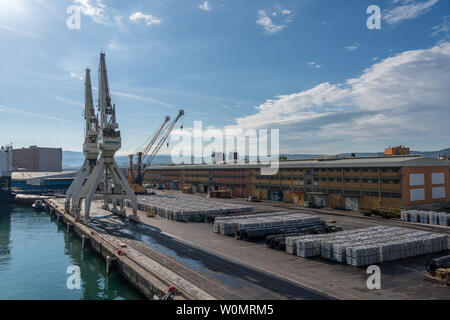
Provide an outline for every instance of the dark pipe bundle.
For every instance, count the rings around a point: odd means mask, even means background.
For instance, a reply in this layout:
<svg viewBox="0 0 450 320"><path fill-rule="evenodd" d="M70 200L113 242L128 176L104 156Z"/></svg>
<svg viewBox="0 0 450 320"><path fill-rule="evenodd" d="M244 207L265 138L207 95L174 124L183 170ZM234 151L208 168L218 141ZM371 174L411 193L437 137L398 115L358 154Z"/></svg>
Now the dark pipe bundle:
<svg viewBox="0 0 450 320"><path fill-rule="evenodd" d="M435 273L437 269L444 268L442 269L450 268L450 255L441 257L433 259L432 259L427 262L426 269L432 276L435 276Z"/></svg>

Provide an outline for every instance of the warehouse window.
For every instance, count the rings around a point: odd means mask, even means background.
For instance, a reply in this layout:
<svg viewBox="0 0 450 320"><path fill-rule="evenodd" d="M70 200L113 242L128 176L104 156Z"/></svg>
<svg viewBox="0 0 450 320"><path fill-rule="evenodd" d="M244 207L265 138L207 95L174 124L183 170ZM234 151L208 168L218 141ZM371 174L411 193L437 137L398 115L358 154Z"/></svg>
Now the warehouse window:
<svg viewBox="0 0 450 320"><path fill-rule="evenodd" d="M410 201L420 201L425 200L425 190L422 188L418 189L410 189Z"/></svg>
<svg viewBox="0 0 450 320"><path fill-rule="evenodd" d="M419 186L424 185L424 174L410 174L410 186Z"/></svg>
<svg viewBox="0 0 450 320"><path fill-rule="evenodd" d="M444 173L442 172L438 173L432 173L432 184L436 185L437 184L444 184L445 182L445 180Z"/></svg>
<svg viewBox="0 0 450 320"><path fill-rule="evenodd" d="M445 187L435 187L433 188L432 189L432 198L434 199L438 199L445 198Z"/></svg>

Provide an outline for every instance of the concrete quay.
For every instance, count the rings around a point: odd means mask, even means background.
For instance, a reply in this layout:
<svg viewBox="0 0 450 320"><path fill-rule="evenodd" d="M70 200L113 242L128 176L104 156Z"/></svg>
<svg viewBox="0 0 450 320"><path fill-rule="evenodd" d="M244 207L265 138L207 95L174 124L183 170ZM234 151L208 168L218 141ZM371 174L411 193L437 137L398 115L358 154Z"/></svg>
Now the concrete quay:
<svg viewBox="0 0 450 320"><path fill-rule="evenodd" d="M108 254L117 258L117 270L150 299L155 294L161 295L171 285L175 285L180 291L182 299L356 299L450 299L450 290L440 285L424 280L425 266L426 260L432 257L444 255L444 253L417 257L402 261L392 262L381 265L382 277L382 290L368 290L366 284L367 276L366 269L336 263L318 258L306 259L290 255L285 252L272 250L259 243L241 241L213 233L213 225L205 223L181 223L158 217L147 217L145 213L138 211L142 224L137 225L101 209L101 203L94 203L92 210L92 220L89 228L77 222L87 233L93 232L99 239L113 248ZM337 225L349 229L378 225L399 225L405 227L450 234L450 228L406 223L400 221L358 216L350 212L326 210L305 210L298 208L283 208L297 212L320 214L324 220L331 219L335 220ZM264 203L252 203L256 212L281 211L279 207ZM63 214L64 203L62 199L47 200L69 221L74 221L71 216ZM237 198L223 201L241 202ZM116 254L120 250L124 251L126 255Z"/></svg>
<svg viewBox="0 0 450 320"><path fill-rule="evenodd" d="M138 225L101 208L102 202L94 202L91 208L91 221L89 227L83 224L64 212L64 199L46 199L53 213L81 238L89 239L88 243L108 264L108 260L113 261L112 267L148 298L152 299L155 295L161 296L171 285L175 286L180 294L177 298L186 299L206 300L215 299L227 300L234 299L331 299L329 296L245 265L237 261L218 256L211 252L205 251L159 230L145 223ZM139 212L140 218L146 220L148 219L143 212ZM204 226L212 227L208 223Z"/></svg>

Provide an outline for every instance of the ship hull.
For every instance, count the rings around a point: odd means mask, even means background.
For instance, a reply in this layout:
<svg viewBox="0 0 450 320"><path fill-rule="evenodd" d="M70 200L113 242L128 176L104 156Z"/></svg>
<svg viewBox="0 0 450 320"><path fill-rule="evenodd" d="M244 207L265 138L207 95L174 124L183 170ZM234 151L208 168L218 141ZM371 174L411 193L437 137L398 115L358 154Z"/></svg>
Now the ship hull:
<svg viewBox="0 0 450 320"><path fill-rule="evenodd" d="M13 202L15 197L15 196L12 192L8 191L0 191L0 204L8 204Z"/></svg>

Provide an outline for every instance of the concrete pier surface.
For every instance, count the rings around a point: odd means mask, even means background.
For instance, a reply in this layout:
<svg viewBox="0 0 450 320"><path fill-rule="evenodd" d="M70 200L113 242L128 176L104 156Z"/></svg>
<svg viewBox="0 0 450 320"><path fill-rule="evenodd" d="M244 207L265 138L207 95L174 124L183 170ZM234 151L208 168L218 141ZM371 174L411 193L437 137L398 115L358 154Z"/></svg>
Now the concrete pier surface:
<svg viewBox="0 0 450 320"><path fill-rule="evenodd" d="M137 212L143 224L137 225L102 209L100 202L95 202L91 211L92 220L89 228L75 221L70 215L62 214L67 221L71 221L79 232L84 233L91 238L90 245L95 246L97 242L110 250L100 250L100 255L111 254L120 273L149 298L164 293L170 285L174 285L181 293L178 298L185 299L398 299L450 299L450 289L424 279L426 260L439 254L417 257L406 260L381 264L381 290L369 290L366 285L368 275L365 268L359 268L327 261L320 258L306 259L270 249L259 243L241 241L214 233L212 224L203 223L181 223L157 217L147 217L144 212ZM450 228L435 226L406 223L398 220L389 220L360 216L342 211L314 210L314 214L319 211L325 221L332 219L336 221L336 225L349 229L378 225L396 225L436 232L450 234ZM263 203L252 203L255 212L281 211L279 206ZM60 212L64 211L64 199L51 199L47 202ZM283 210L311 213L311 209L304 209L283 207ZM238 199L225 200L220 201L242 202Z"/></svg>

